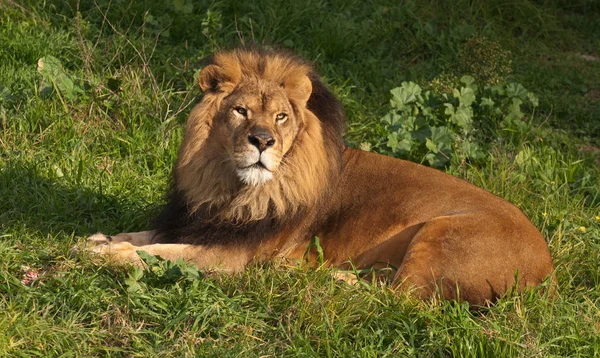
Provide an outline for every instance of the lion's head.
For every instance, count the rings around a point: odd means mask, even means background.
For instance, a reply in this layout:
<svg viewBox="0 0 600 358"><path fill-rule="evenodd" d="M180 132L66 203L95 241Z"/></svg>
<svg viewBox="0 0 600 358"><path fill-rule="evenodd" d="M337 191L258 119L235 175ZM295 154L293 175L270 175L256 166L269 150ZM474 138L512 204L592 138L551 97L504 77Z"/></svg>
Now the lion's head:
<svg viewBox="0 0 600 358"><path fill-rule="evenodd" d="M341 136L343 117L339 103L324 87L306 63L290 55L277 52L237 50L214 55L212 63L200 71L199 82L205 96L191 113L175 170L175 188L185 199L192 212L202 207L209 213L212 219L242 223L259 220L269 217L279 218L315 204L326 190L337 168L342 147Z"/></svg>

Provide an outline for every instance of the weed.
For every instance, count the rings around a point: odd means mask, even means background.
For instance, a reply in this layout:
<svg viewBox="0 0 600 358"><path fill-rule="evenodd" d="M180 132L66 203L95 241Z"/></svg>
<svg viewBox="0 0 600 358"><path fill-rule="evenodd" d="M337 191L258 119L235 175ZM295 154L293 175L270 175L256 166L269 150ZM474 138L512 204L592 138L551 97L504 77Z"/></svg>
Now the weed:
<svg viewBox="0 0 600 358"><path fill-rule="evenodd" d="M533 109L538 106L538 97L525 89L522 85L514 83L486 87L480 90L473 77L463 76L460 80L460 86L450 89L437 79L431 84L432 90L423 91L420 86L412 82L404 82L401 86L391 90L392 98L390 102L392 110L381 119L388 134L386 144L393 154L404 156L417 161L425 161L431 166L440 167L454 159L455 162L473 161L481 159L490 147L486 142L487 136L492 135L501 137L512 136L525 136L530 128L522 111L522 104Z"/></svg>

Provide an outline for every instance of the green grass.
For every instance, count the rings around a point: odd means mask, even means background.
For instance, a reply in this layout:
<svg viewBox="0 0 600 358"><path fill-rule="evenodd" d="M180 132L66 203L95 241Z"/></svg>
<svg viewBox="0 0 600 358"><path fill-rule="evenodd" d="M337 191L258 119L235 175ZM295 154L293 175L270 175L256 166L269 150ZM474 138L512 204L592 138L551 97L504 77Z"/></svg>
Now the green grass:
<svg viewBox="0 0 600 358"><path fill-rule="evenodd" d="M600 356L600 178L594 148L600 144L600 7L595 0L455 1L363 1L249 2L101 1L0 1L0 356L432 356L485 357L542 356ZM379 118L389 111L389 90L408 80L424 84L444 72L458 74L460 45L472 34L485 35L513 53L513 78L541 98L527 134L507 136L499 129L489 138L490 150L480 163L449 166L446 170L516 203L545 235L555 261L560 289L554 301L535 294L511 295L484 312L471 312L461 304L415 302L384 287L367 284L352 286L335 281L330 271L281 267L275 263L254 267L235 277L194 277L147 271L139 280L141 290L131 290L132 268L112 266L84 253L71 254L71 246L96 231L111 233L145 229L165 191L190 105L201 97L194 78L202 58L219 48L235 47L241 40L289 48L312 60L344 105L349 119L346 141L353 146L368 142L375 149L382 148L386 139ZM60 60L67 76L84 91L70 100L59 92L39 91L48 85L37 70L38 59L50 55ZM38 280L23 285L24 273L37 270ZM174 4L193 4L185 11Z"/></svg>

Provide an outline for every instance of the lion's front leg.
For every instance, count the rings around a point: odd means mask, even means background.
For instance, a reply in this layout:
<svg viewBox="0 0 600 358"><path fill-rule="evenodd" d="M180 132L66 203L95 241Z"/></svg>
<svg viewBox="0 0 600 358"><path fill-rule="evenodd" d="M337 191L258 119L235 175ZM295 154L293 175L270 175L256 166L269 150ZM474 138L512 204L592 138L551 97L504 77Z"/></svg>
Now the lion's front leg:
<svg viewBox="0 0 600 358"><path fill-rule="evenodd" d="M182 244L153 244L152 239L155 231L144 231L132 233L122 233L114 236L110 236L99 233L87 238L87 249L92 252L106 257L113 261L120 263L130 263L141 266L143 264L137 252L144 251L153 256L159 256L166 260L175 261L179 259L195 264L202 269L216 270L222 272L237 272L243 270L246 265L254 259L254 251L244 246L212 245L211 246Z"/></svg>
<svg viewBox="0 0 600 358"><path fill-rule="evenodd" d="M95 234L89 237L87 241L88 246L95 246L113 244L124 242L127 242L135 246L143 246L152 244L152 239L154 236L154 231L143 231L141 232L121 233L114 236L111 236L100 233Z"/></svg>
<svg viewBox="0 0 600 358"><path fill-rule="evenodd" d="M142 263L136 252L145 246L151 245L154 231L144 231L140 232L122 233L112 236L99 233L95 234L87 238L86 249L94 253L109 257L112 260L121 263L132 263L140 266Z"/></svg>
<svg viewBox="0 0 600 358"><path fill-rule="evenodd" d="M87 249L92 252L104 256L117 263L130 263L141 266L142 261L137 253L139 251L144 251L153 256L157 255L167 260L174 261L178 259L183 259L187 261L193 261L194 256L190 254L198 249L192 245L178 244L153 244L151 239L155 236L155 231L143 231L139 232L121 233L113 236L98 233L91 236L87 239Z"/></svg>
<svg viewBox="0 0 600 358"><path fill-rule="evenodd" d="M195 262L196 254L199 248L196 246L185 244L154 244L139 246L134 245L130 242L122 241L121 242L97 245L89 248L91 252L104 256L117 263L130 263L135 265L142 266L142 261L138 254L138 251L144 251L153 256L159 256L164 259L174 261L182 259L188 262Z"/></svg>

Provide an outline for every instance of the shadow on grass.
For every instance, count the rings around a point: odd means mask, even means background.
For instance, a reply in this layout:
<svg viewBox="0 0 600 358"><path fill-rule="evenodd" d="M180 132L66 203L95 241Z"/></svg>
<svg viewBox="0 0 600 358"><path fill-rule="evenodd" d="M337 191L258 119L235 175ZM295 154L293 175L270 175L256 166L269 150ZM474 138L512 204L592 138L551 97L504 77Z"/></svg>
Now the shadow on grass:
<svg viewBox="0 0 600 358"><path fill-rule="evenodd" d="M0 234L22 230L46 236L49 235L72 234L76 237L86 236L99 231L110 233L141 230L146 226L153 213L152 206L123 196L107 195L102 192L102 187L100 183L97 190L87 188L63 177L55 178L46 175L33 163L14 160L0 165Z"/></svg>

